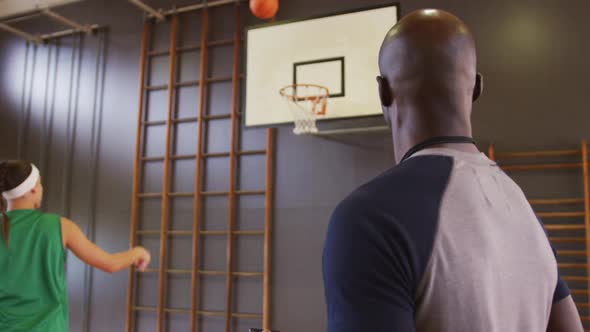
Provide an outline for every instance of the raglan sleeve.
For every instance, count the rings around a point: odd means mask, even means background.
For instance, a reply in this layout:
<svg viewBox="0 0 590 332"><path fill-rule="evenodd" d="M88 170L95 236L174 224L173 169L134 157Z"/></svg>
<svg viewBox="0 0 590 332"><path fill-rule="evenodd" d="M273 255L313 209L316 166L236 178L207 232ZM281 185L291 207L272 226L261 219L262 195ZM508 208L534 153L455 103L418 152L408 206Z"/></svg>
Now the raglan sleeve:
<svg viewBox="0 0 590 332"><path fill-rule="evenodd" d="M344 200L334 211L328 229L323 255L323 271L325 294L328 313L328 332L356 332L360 331L383 332L397 331L401 332L415 331L414 310L414 297L416 286L412 271L411 255L408 251L407 238L399 225L390 219L385 220L365 213L362 204Z"/></svg>
<svg viewBox="0 0 590 332"><path fill-rule="evenodd" d="M567 297L571 294L570 290L568 286L561 276L558 267L557 276L558 276L553 298L553 303L557 303ZM537 218L547 237L547 239L555 257L557 260L557 255L555 250L553 246L549 241L549 236L545 227L541 219Z"/></svg>

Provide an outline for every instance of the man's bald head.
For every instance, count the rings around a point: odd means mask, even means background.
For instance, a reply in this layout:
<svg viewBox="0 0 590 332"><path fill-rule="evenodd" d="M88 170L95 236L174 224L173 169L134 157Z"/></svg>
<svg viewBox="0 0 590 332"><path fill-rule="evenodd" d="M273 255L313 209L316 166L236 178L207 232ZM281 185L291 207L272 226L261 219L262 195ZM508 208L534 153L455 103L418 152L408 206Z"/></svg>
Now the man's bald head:
<svg viewBox="0 0 590 332"><path fill-rule="evenodd" d="M386 35L379 54L379 64L381 75L377 78L379 85L379 93L385 117L392 129L396 157L400 156L413 146L425 140L440 136L471 136L471 116L472 104L482 91L481 77L476 71L476 56L474 39L465 24L457 17L447 12L430 9L411 12L398 22Z"/></svg>
<svg viewBox="0 0 590 332"><path fill-rule="evenodd" d="M379 65L382 77L386 80L394 98L415 94L425 97L443 94L455 94L459 92L472 94L476 79L476 57L474 40L468 28L459 18L445 11L429 9L414 11L407 15L396 24L387 34L382 45L379 56Z"/></svg>

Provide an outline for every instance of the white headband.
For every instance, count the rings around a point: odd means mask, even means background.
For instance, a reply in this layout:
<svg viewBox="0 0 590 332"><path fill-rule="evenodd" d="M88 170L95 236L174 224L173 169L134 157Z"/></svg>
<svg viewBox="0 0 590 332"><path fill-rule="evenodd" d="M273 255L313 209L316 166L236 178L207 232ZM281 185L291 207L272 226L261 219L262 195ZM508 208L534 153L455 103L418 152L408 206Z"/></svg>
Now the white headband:
<svg viewBox="0 0 590 332"><path fill-rule="evenodd" d="M27 178L27 179L15 188L11 190L3 192L2 195L6 200L11 200L16 199L23 196L33 189L36 185L39 179L40 174L38 169L35 165L31 164L32 168L31 174Z"/></svg>

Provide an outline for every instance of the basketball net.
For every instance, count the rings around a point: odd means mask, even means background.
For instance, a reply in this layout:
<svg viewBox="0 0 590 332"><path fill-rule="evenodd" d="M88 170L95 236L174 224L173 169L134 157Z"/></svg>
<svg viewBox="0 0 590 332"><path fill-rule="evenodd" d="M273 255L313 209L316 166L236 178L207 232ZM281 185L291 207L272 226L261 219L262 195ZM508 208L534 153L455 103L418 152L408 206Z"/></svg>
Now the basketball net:
<svg viewBox="0 0 590 332"><path fill-rule="evenodd" d="M328 88L319 85L309 84L297 84L284 87L279 91L280 95L284 98L288 105L293 117L295 126L293 132L294 134L298 135L310 133L317 133L316 119L318 115L325 115L327 106L327 100L329 96L329 92Z"/></svg>

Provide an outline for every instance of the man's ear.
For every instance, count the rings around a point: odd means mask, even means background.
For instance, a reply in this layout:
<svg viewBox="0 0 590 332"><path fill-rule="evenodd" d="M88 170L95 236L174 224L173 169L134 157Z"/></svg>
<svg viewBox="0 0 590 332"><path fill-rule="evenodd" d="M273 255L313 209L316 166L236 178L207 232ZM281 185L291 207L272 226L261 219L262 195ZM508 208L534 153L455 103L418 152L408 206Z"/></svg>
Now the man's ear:
<svg viewBox="0 0 590 332"><path fill-rule="evenodd" d="M383 107L389 107L392 105L393 101L393 95L391 91L391 88L386 78L382 76L377 76L378 87L380 100Z"/></svg>
<svg viewBox="0 0 590 332"><path fill-rule="evenodd" d="M483 91L483 77L479 71L476 75L475 82L475 84L473 92L472 101L475 102L481 95Z"/></svg>

